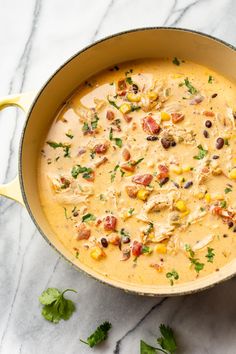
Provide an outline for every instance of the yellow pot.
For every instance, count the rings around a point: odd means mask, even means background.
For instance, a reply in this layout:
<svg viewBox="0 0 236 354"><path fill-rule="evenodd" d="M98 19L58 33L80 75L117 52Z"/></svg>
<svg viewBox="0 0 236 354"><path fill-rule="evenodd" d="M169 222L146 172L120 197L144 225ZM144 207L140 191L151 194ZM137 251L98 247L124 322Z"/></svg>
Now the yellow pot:
<svg viewBox="0 0 236 354"><path fill-rule="evenodd" d="M234 81L236 77L236 49L224 42L210 36L189 30L172 28L144 28L120 33L101 40L87 47L71 58L54 73L36 95L31 93L8 96L0 99L0 109L12 105L16 105L22 108L26 113L27 117L20 144L19 155L19 176L9 184L0 186L0 194L24 204L39 231L48 243L53 247L66 259L76 266L76 268L84 271L95 278L105 283L124 290L143 295L162 296L178 295L195 292L212 286L233 276L236 272L236 260L223 267L219 272L215 272L206 277L182 284L177 284L173 287L169 286L140 285L109 279L84 265L71 254L66 246L59 241L51 229L42 210L37 189L37 163L41 141L48 130L57 111L82 81L103 69L121 62L141 58L172 57L178 57L193 61L209 67Z"/></svg>

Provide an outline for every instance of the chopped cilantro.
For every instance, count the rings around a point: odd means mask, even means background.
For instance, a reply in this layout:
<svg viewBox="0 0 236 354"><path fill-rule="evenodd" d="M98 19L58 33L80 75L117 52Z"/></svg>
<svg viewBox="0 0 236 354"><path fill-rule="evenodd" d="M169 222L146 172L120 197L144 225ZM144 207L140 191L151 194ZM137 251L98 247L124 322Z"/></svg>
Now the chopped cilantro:
<svg viewBox="0 0 236 354"><path fill-rule="evenodd" d="M85 214L82 218L82 222L95 221L96 219L96 218L93 214L89 213L87 214Z"/></svg>
<svg viewBox="0 0 236 354"><path fill-rule="evenodd" d="M73 135L71 130L69 130L65 135L71 139L73 139L74 135Z"/></svg>
<svg viewBox="0 0 236 354"><path fill-rule="evenodd" d="M224 200L220 202L220 206L223 208L226 208L227 206L227 202Z"/></svg>
<svg viewBox="0 0 236 354"><path fill-rule="evenodd" d="M81 342L86 344L92 348L93 347L107 339L109 330L112 328L111 323L110 323L106 321L98 327L97 328L94 333L91 334L87 339L87 341L82 340L80 339Z"/></svg>
<svg viewBox="0 0 236 354"><path fill-rule="evenodd" d="M207 253L205 257L207 258L207 262L213 263L214 257L215 257L214 250L213 248L208 247L207 249Z"/></svg>
<svg viewBox="0 0 236 354"><path fill-rule="evenodd" d="M185 248L187 252L189 252L190 257L189 258L190 261L193 266L194 264L194 268L197 273L199 273L204 267L204 263L200 263L198 258L195 258L195 253L191 248L189 245L185 245Z"/></svg>
<svg viewBox="0 0 236 354"><path fill-rule="evenodd" d="M167 354L175 354L177 349L177 344L175 339L173 330L168 326L163 325L162 323L159 328L162 336L161 337L157 339L157 341L160 346L159 348L153 347L142 340L140 342L140 354L156 354L157 352L161 352Z"/></svg>
<svg viewBox="0 0 236 354"><path fill-rule="evenodd" d="M191 94L196 94L198 92L196 88L191 84L188 78L186 78L185 80L184 78L184 83L187 88L188 88L188 92Z"/></svg>
<svg viewBox="0 0 236 354"><path fill-rule="evenodd" d="M142 162L144 159L145 158L141 158L136 161L130 164L133 166L135 166Z"/></svg>
<svg viewBox="0 0 236 354"><path fill-rule="evenodd" d="M148 247L150 246L143 245L142 248L142 254L146 254L144 253L148 254L151 254L152 252L152 248Z"/></svg>
<svg viewBox="0 0 236 354"><path fill-rule="evenodd" d="M228 187L226 187L224 191L226 195L227 194L229 193L232 192L232 188Z"/></svg>
<svg viewBox="0 0 236 354"><path fill-rule="evenodd" d="M108 101L110 105L111 105L117 109L119 110L119 106L114 102L116 101L110 100L108 97L107 99Z"/></svg>
<svg viewBox="0 0 236 354"><path fill-rule="evenodd" d="M94 119L94 120L91 121L91 126L93 130L96 129L98 124L99 118L96 113Z"/></svg>
<svg viewBox="0 0 236 354"><path fill-rule="evenodd" d="M178 66L180 65L180 62L177 57L175 57L172 62L174 64Z"/></svg>
<svg viewBox="0 0 236 354"><path fill-rule="evenodd" d="M207 154L208 152L208 150L206 150L201 146L203 145L199 145L197 146L199 150L198 153L198 155L197 155L192 158L199 160L203 159Z"/></svg>
<svg viewBox="0 0 236 354"><path fill-rule="evenodd" d="M114 141L117 146L121 148L123 144L122 141L122 139L118 138L114 138L113 135L113 130L114 129L110 128L109 135L109 140Z"/></svg>
<svg viewBox="0 0 236 354"><path fill-rule="evenodd" d="M126 82L131 85L133 84L132 78L130 77L126 77Z"/></svg>
<svg viewBox="0 0 236 354"><path fill-rule="evenodd" d="M167 277L170 281L171 286L175 285L174 284L174 280L178 280L179 279L179 275L175 269L174 268L171 272L167 272L166 275L166 279Z"/></svg>
<svg viewBox="0 0 236 354"><path fill-rule="evenodd" d="M128 214L131 215L132 215L135 209L134 208L131 208L128 210Z"/></svg>
<svg viewBox="0 0 236 354"><path fill-rule="evenodd" d="M89 132L90 130L89 126L87 122L84 122L82 129L82 132L85 133Z"/></svg>
<svg viewBox="0 0 236 354"><path fill-rule="evenodd" d="M208 83L211 84L213 83L213 78L210 74L208 78Z"/></svg>
<svg viewBox="0 0 236 354"><path fill-rule="evenodd" d="M76 165L75 167L74 165L71 171L71 174L73 178L77 179L78 175L81 174L82 174L82 177L86 179L90 179L92 175L93 171L91 168L83 167L79 165Z"/></svg>

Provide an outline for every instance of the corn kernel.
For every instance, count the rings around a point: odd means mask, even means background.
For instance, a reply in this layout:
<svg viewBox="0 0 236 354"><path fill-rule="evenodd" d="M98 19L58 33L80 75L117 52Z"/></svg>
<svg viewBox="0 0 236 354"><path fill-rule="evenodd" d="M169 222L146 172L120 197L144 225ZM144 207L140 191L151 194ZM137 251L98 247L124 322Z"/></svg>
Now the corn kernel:
<svg viewBox="0 0 236 354"><path fill-rule="evenodd" d="M141 98L140 94L137 94L130 92L127 94L127 99L131 102L138 102L142 99Z"/></svg>
<svg viewBox="0 0 236 354"><path fill-rule="evenodd" d="M157 92L151 91L148 92L148 97L152 100L154 101L158 99L159 96Z"/></svg>
<svg viewBox="0 0 236 354"><path fill-rule="evenodd" d="M155 236L156 235L152 232L151 231L148 235L149 240L150 239L153 239Z"/></svg>
<svg viewBox="0 0 236 354"><path fill-rule="evenodd" d="M210 203L211 201L211 196L208 192L205 196L205 199L207 203Z"/></svg>
<svg viewBox="0 0 236 354"><path fill-rule="evenodd" d="M140 189L137 194L137 198L141 200L146 201L150 193L148 193L150 192L144 189Z"/></svg>
<svg viewBox="0 0 236 354"><path fill-rule="evenodd" d="M169 113L163 111L162 113L161 111L161 120L164 121L169 121L171 117Z"/></svg>
<svg viewBox="0 0 236 354"><path fill-rule="evenodd" d="M200 200L204 198L205 194L201 192L200 192L196 194L196 197Z"/></svg>
<svg viewBox="0 0 236 354"><path fill-rule="evenodd" d="M134 174L134 172L130 171L125 171L125 177L126 177L130 176Z"/></svg>
<svg viewBox="0 0 236 354"><path fill-rule="evenodd" d="M166 245L162 244L163 243L158 243L155 247L155 252L162 254L166 254L167 250Z"/></svg>
<svg viewBox="0 0 236 354"><path fill-rule="evenodd" d="M183 218L189 214L191 212L188 210L184 211L186 212L182 212L180 217Z"/></svg>
<svg viewBox="0 0 236 354"><path fill-rule="evenodd" d="M188 165L186 165L182 167L182 169L184 172L188 172L191 171L192 167Z"/></svg>
<svg viewBox="0 0 236 354"><path fill-rule="evenodd" d="M95 247L91 250L90 255L94 260L100 260L104 255L105 257L105 254L101 248L97 246Z"/></svg>
<svg viewBox="0 0 236 354"><path fill-rule="evenodd" d="M121 112L121 113L125 114L130 112L131 110L131 105L129 103L125 103L121 105L119 109Z"/></svg>
<svg viewBox="0 0 236 354"><path fill-rule="evenodd" d="M229 173L229 178L232 179L236 179L236 168L233 168Z"/></svg>
<svg viewBox="0 0 236 354"><path fill-rule="evenodd" d="M173 166L172 168L171 166L171 171L179 175L182 174L183 171L181 167L177 166Z"/></svg>
<svg viewBox="0 0 236 354"><path fill-rule="evenodd" d="M183 77L182 76L182 74L175 74L171 76L175 79Z"/></svg>
<svg viewBox="0 0 236 354"><path fill-rule="evenodd" d="M183 212L187 211L187 208L185 202L183 200L179 200L175 203L175 207L180 211Z"/></svg>

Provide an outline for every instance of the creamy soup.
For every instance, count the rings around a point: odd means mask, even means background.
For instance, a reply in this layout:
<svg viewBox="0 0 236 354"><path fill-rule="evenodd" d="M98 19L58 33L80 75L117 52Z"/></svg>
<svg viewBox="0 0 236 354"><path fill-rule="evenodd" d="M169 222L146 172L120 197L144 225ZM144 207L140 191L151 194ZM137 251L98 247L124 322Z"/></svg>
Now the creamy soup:
<svg viewBox="0 0 236 354"><path fill-rule="evenodd" d="M58 237L80 262L109 278L139 284L167 284L171 286L196 279L217 271L236 257L236 143L235 115L236 88L230 81L209 69L194 63L175 58L171 59L134 61L107 69L82 84L57 114L43 143L38 168L38 180L42 206L51 227Z"/></svg>

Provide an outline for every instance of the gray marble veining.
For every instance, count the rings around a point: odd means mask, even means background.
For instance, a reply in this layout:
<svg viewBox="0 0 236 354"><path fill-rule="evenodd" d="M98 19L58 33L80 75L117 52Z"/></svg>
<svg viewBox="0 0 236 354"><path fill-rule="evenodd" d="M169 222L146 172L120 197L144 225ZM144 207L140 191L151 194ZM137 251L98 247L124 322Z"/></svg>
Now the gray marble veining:
<svg viewBox="0 0 236 354"><path fill-rule="evenodd" d="M46 243L38 233L25 210L11 201L0 198L0 354L7 354L64 354L84 354L93 352L78 340L85 337L99 324L104 320L110 320L113 325L108 342L93 351L102 354L139 354L139 342L141 338L153 345L159 332L158 327L161 322L170 324L176 331L179 344L179 353L188 354L234 354L236 350L236 338L234 329L236 324L236 307L235 303L236 279L231 280L210 290L195 295L173 298L150 298L131 295L103 285L78 272L57 255ZM219 37L236 45L236 2L232 0L99 0L20 0L0 0L0 45L1 51L0 64L0 95L38 89L52 72L66 59L84 46L106 35L132 28L146 26L178 26L202 31ZM23 123L23 113L14 109L10 109L0 113L0 182L10 181L16 173L18 143ZM69 321L53 325L41 317L38 296L47 286L72 287L78 290L78 295L70 295L77 302L77 311Z"/></svg>

